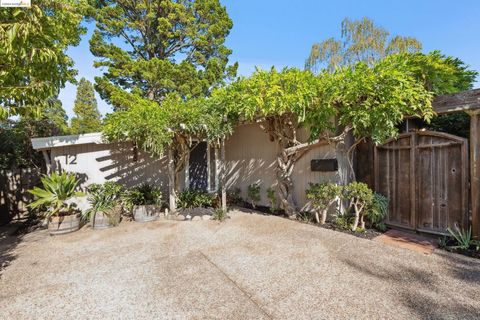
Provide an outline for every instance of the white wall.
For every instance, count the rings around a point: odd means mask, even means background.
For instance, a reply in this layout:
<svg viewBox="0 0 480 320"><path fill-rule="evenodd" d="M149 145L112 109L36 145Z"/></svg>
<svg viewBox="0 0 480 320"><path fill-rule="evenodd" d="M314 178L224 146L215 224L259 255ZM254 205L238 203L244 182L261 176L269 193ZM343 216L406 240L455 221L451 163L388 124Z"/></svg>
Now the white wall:
<svg viewBox="0 0 480 320"><path fill-rule="evenodd" d="M248 124L237 127L234 133L226 142L227 180L227 188L239 187L242 193L242 198L247 199L247 189L250 184L257 183L261 183L261 205L269 205L266 195L267 187L275 187L276 148L276 144L270 141L268 135L262 130L258 124ZM342 175L342 170L335 172L312 172L310 169L310 161L313 159L333 159L337 158L335 147L332 145L323 145L315 148L311 150L299 160L295 166L292 174L292 178L294 183L294 199L301 210L309 210L305 193L310 183L329 181L339 182Z"/></svg>
<svg viewBox="0 0 480 320"><path fill-rule="evenodd" d="M132 144L86 144L51 148L51 156L53 169L59 169L78 174L82 180L81 186L84 187L92 183L103 183L107 181L116 181L128 187L134 186L146 182L160 186L164 194L164 200L168 195L167 158L154 159L144 153L140 153L135 163ZM247 189L250 184L257 182L261 183L261 205L269 205L266 195L266 188L275 186L275 170L276 146L274 142L269 141L268 135L264 133L258 124L250 124L237 127L234 133L226 142L227 188L240 187L243 199L247 199ZM339 182L343 180L344 172L342 165L343 160L339 158L339 172L311 172L309 162L313 159L330 159L337 158L335 147L331 145L323 145L311 150L299 160L294 169L292 176L295 187L294 196L297 205L303 210L307 210L308 206L305 194L310 182L334 181ZM181 173L180 186L183 187L185 178Z"/></svg>
<svg viewBox="0 0 480 320"><path fill-rule="evenodd" d="M93 183L103 183L107 181L116 181L128 187L134 186L147 182L161 187L165 196L168 189L168 179L166 173L166 159L154 159L143 153L138 153L138 160L134 162L134 153L131 144L84 144L52 148L51 153L52 169L77 173L81 180L81 186L83 187Z"/></svg>

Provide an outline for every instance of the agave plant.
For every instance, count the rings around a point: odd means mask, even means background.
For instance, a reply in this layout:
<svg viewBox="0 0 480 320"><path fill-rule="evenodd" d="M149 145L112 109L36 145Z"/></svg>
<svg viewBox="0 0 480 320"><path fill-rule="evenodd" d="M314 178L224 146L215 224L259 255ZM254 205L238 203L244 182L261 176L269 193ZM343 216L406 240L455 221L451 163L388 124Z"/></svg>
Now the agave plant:
<svg viewBox="0 0 480 320"><path fill-rule="evenodd" d="M470 228L466 230L462 228L460 228L456 223L454 226L454 230L447 228L447 230L450 234L455 240L457 244L456 246L451 246L451 248L457 249L466 250L470 247L471 239L472 235L471 228Z"/></svg>
<svg viewBox="0 0 480 320"><path fill-rule="evenodd" d="M36 187L27 191L36 197L35 201L29 204L30 208L34 209L46 207L47 208L46 215L48 217L61 215L61 214L70 212L73 206L66 203L67 200L74 196L80 196L84 193L74 191L78 185L78 181L74 174L68 174L64 172L60 174L54 172L49 175L44 175L41 179L42 187Z"/></svg>

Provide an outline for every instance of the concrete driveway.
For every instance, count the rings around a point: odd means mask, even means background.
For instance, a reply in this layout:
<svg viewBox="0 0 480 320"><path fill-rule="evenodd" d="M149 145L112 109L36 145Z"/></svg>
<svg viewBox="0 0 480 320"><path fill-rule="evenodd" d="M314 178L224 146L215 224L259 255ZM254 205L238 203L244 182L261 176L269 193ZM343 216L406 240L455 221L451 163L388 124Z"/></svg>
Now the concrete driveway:
<svg viewBox="0 0 480 320"><path fill-rule="evenodd" d="M51 237L44 231L33 232L21 238L5 237L1 240L0 262L4 265L0 272L0 319L164 319L168 318L181 319L340 319L344 318L367 319L472 319L480 317L480 261L444 253L427 255L276 217L236 212L231 213L232 218L222 224L212 221L177 222L165 221L143 224L124 222L117 228L101 231L94 231L86 228L70 235Z"/></svg>

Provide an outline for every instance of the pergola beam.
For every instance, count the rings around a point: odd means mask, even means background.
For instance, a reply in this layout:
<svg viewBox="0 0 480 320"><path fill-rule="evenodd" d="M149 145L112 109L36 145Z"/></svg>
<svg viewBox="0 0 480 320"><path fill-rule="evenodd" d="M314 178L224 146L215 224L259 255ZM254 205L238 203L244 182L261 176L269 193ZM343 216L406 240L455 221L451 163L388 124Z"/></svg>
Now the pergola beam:
<svg viewBox="0 0 480 320"><path fill-rule="evenodd" d="M475 237L480 237L480 149L480 89L475 89L458 93L439 96L435 98L432 105L434 110L437 114L442 114L458 112L467 112L470 116L469 158L470 170L470 198L471 220L472 232Z"/></svg>
<svg viewBox="0 0 480 320"><path fill-rule="evenodd" d="M457 112L464 111L475 110L480 109L480 87L479 89L475 89L458 93L438 96L434 98L433 104L433 108L436 113L440 114Z"/></svg>

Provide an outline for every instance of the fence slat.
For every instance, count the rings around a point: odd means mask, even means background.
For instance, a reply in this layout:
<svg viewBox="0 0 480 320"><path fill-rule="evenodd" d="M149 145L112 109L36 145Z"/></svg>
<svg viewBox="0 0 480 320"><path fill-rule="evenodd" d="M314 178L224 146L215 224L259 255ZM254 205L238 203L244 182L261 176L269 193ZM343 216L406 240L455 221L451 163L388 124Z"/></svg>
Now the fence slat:
<svg viewBox="0 0 480 320"><path fill-rule="evenodd" d="M0 225L6 224L15 218L19 219L24 217L27 210L27 205L34 197L26 191L39 184L41 174L43 173L41 169L35 168L25 168L23 169L4 170L0 171Z"/></svg>

